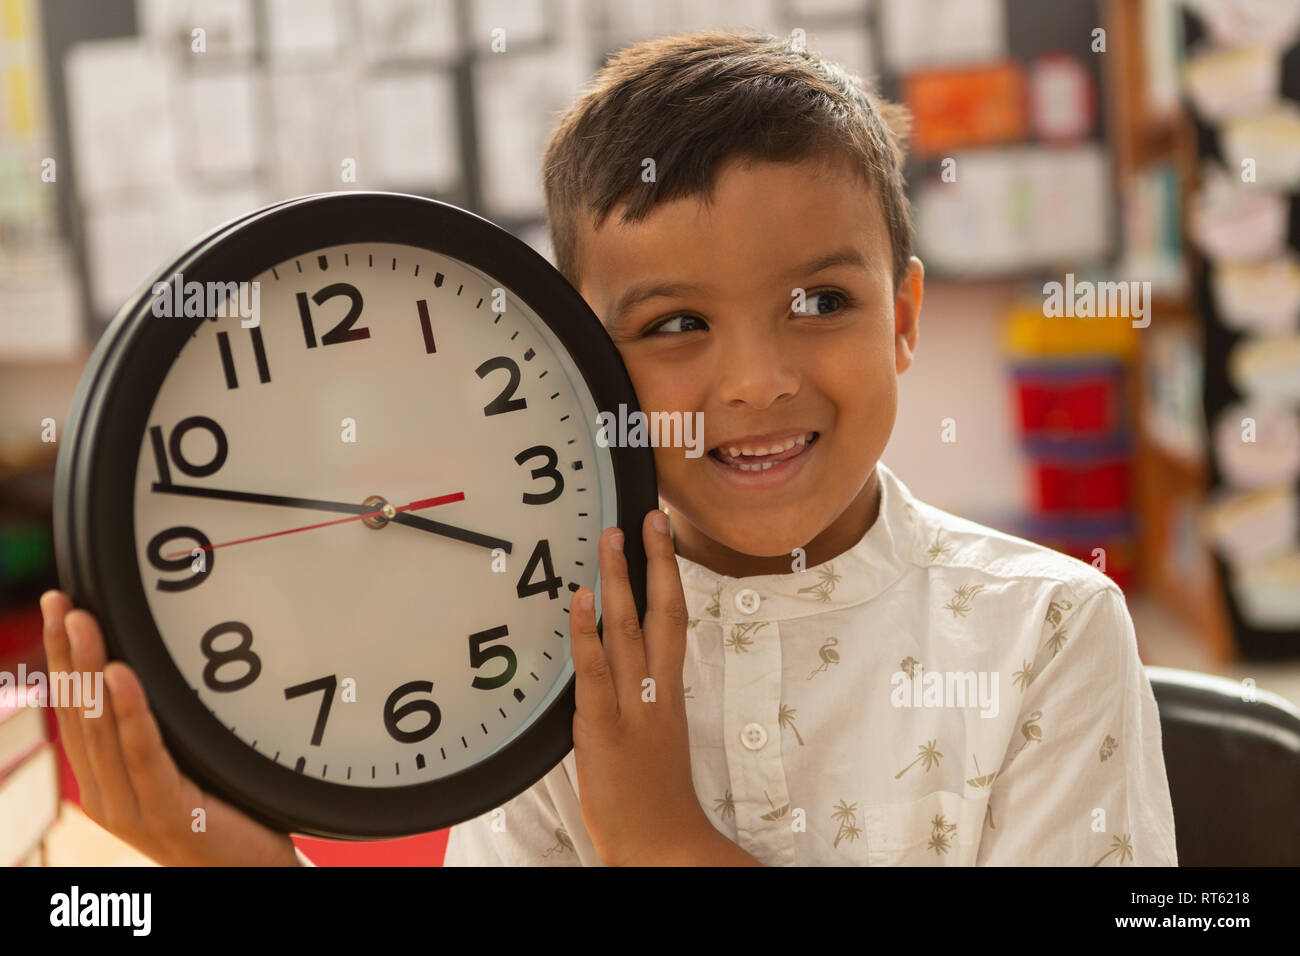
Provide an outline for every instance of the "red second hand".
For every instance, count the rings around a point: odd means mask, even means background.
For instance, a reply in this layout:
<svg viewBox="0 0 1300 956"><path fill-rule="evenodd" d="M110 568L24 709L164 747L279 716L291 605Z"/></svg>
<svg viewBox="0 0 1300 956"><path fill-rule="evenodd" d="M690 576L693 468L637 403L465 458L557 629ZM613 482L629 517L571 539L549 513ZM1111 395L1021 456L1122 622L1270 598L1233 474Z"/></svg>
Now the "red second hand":
<svg viewBox="0 0 1300 956"><path fill-rule="evenodd" d="M218 548L260 540L359 520L383 514L381 509L372 512L329 521L202 547L163 555L164 558L175 558L191 555L194 550L214 550ZM460 492L416 501L393 509L398 512L420 510L438 505L464 500L464 493Z"/></svg>

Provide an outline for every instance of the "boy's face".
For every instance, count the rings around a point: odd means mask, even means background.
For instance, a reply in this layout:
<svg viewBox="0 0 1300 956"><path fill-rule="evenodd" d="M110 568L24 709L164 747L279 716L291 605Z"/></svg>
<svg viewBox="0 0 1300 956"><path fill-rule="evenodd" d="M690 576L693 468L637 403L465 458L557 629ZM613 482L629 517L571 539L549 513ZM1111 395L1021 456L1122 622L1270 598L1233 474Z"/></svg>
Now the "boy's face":
<svg viewBox="0 0 1300 956"><path fill-rule="evenodd" d="M697 196L659 204L640 224L619 225L617 208L598 232L587 219L579 235L581 293L604 324L624 360L644 412L702 413L704 455L691 458L683 446L653 449L661 497L671 511L678 554L731 576L791 572L793 549L804 547L806 567L828 560L857 543L877 516L875 466L893 428L897 402L896 376L910 366L921 298L922 266L915 258L897 296L893 287L891 245L877 199L845 164L833 168L817 161L792 164L731 162L722 169L710 205ZM767 458L735 459L728 451L768 451ZM796 311L795 289L805 290L805 312ZM815 432L814 440L774 453Z"/></svg>

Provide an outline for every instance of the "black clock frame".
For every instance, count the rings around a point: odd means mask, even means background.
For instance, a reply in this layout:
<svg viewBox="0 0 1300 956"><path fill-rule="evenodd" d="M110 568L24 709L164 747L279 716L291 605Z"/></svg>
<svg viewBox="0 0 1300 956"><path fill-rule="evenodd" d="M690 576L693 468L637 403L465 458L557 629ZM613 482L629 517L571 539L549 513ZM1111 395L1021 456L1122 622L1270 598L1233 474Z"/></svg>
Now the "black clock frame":
<svg viewBox="0 0 1300 956"><path fill-rule="evenodd" d="M405 244L454 257L492 277L537 312L571 356L599 409L640 408L618 351L581 295L537 251L490 221L452 205L417 196L375 192L342 192L301 197L266 207L212 230L140 288L104 333L78 385L56 463L54 538L61 585L75 603L98 616L111 659L124 659L141 678L170 754L196 783L276 830L342 839L392 838L440 829L486 812L534 785L572 749L573 678L543 714L487 760L442 779L398 787L355 787L309 777L255 750L233 735L201 702L168 654L149 609L139 571L134 528L134 492L138 454L155 397L176 357L205 318L153 317L153 286L181 272L188 281L246 281L279 264L318 249L346 243L385 242ZM638 616L644 619L646 558L640 532L643 515L659 503L651 448L611 447L619 527L624 531L631 586Z"/></svg>

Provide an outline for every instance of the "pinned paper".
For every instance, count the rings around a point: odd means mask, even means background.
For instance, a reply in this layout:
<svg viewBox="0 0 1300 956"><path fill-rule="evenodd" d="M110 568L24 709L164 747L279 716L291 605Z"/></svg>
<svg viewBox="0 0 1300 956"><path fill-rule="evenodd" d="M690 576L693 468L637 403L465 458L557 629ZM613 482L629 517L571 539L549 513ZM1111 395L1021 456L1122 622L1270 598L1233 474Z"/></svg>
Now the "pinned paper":
<svg viewBox="0 0 1300 956"><path fill-rule="evenodd" d="M1229 377L1238 391L1252 398L1300 405L1300 333L1286 336L1262 338L1253 337L1240 340L1229 353L1226 365Z"/></svg>
<svg viewBox="0 0 1300 956"><path fill-rule="evenodd" d="M1231 585L1241 616L1246 623L1255 628L1293 631L1300 627L1300 551L1294 551L1286 555L1266 561L1233 569L1231 576Z"/></svg>
<svg viewBox="0 0 1300 956"><path fill-rule="evenodd" d="M1218 164L1208 164L1202 176L1202 186L1192 201L1189 216L1189 229L1193 240L1205 255L1211 259L1248 261L1271 258L1280 254L1286 244L1290 205L1283 194L1267 190L1253 184L1242 183L1239 177L1229 176Z"/></svg>
<svg viewBox="0 0 1300 956"><path fill-rule="evenodd" d="M1221 46L1239 46L1253 43L1264 44L1280 51L1289 48L1300 34L1300 5L1293 0L1182 0L1204 23L1214 43Z"/></svg>
<svg viewBox="0 0 1300 956"><path fill-rule="evenodd" d="M1025 102L1026 97L1024 76L1018 64L1007 62L989 66L913 73L903 78L904 101L914 120L912 143L919 156L945 155L957 148L1022 140L1026 130Z"/></svg>
<svg viewBox="0 0 1300 956"><path fill-rule="evenodd" d="M450 75L425 73L382 75L369 82L362 97L365 155L371 172L383 182L435 192L445 190L454 185L459 175L459 142L454 88Z"/></svg>
<svg viewBox="0 0 1300 956"><path fill-rule="evenodd" d="M897 73L919 68L973 63L1000 59L1005 56L1006 12L1004 0L881 0L880 13L883 38L882 47L887 66Z"/></svg>
<svg viewBox="0 0 1300 956"><path fill-rule="evenodd" d="M134 38L93 41L73 46L65 59L70 132L78 196L83 203L100 202L122 194L143 193L176 181L175 125L170 120L169 92L174 82L167 63Z"/></svg>
<svg viewBox="0 0 1300 956"><path fill-rule="evenodd" d="M1214 444L1217 458L1228 484L1241 489L1254 489L1294 480L1300 473L1300 412L1277 404L1256 401L1229 405L1221 411L1213 427Z"/></svg>
<svg viewBox="0 0 1300 956"><path fill-rule="evenodd" d="M1229 116L1253 113L1267 107L1279 94L1281 81L1281 63L1277 52L1261 45L1224 49L1208 49L1193 55L1184 66L1183 80L1188 94L1199 113L1207 120L1217 121Z"/></svg>
<svg viewBox="0 0 1300 956"><path fill-rule="evenodd" d="M1290 254L1260 263L1240 262L1223 262L1215 265L1212 280L1212 291L1225 326L1234 330L1267 333L1287 332L1296 328L1300 310L1300 263Z"/></svg>
<svg viewBox="0 0 1300 956"><path fill-rule="evenodd" d="M1279 556L1291 549L1300 538L1300 500L1293 485L1282 484L1245 493L1229 493L1207 507L1203 513L1201 522L1203 534L1222 554L1227 561L1234 564L1255 562Z"/></svg>
<svg viewBox="0 0 1300 956"><path fill-rule="evenodd" d="M367 62L376 63L400 62L428 58L448 60L458 54L460 45L455 0L368 0L357 5L361 49Z"/></svg>
<svg viewBox="0 0 1300 956"><path fill-rule="evenodd" d="M254 75L243 70L226 73L195 72L186 76L179 86L180 97L178 159L194 175L213 178L247 176L258 166L260 137L257 120L257 101L262 99Z"/></svg>
<svg viewBox="0 0 1300 956"><path fill-rule="evenodd" d="M1237 170L1260 186L1288 191L1300 187L1300 108L1290 101L1285 101L1262 113L1245 117L1233 117L1224 122L1221 133L1222 152L1229 168Z"/></svg>

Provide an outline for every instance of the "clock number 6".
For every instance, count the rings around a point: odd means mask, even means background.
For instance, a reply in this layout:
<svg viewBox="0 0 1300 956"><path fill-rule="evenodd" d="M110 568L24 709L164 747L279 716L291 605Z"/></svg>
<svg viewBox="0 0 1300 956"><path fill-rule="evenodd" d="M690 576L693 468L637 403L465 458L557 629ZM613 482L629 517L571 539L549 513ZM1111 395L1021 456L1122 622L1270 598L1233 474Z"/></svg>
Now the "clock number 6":
<svg viewBox="0 0 1300 956"><path fill-rule="evenodd" d="M414 743L422 741L433 735L441 724L441 711L432 700L412 700L400 706L398 702L402 697L415 692L432 692L433 682L417 680L402 684L391 693L385 704L383 716L386 729L395 740L405 743ZM428 723L417 729L408 731L400 729L398 722L412 713L426 713L429 717Z"/></svg>
<svg viewBox="0 0 1300 956"><path fill-rule="evenodd" d="M547 459L547 464L531 470L532 479L548 477L554 480L552 488L542 493L523 492L522 501L527 504L545 504L557 499L563 491L564 483L562 473L557 469L558 457L554 449L548 446L538 445L525 449L515 456L516 463L520 465L533 458L541 456Z"/></svg>
<svg viewBox="0 0 1300 956"><path fill-rule="evenodd" d="M507 625L502 625L469 635L469 650L470 666L476 670L492 658L499 657L505 660L504 670L498 675L493 677L474 676L472 686L476 689L495 689L507 684L513 677L517 669L517 659L513 650L505 645L499 645L484 649L482 645L486 642L508 637Z"/></svg>

